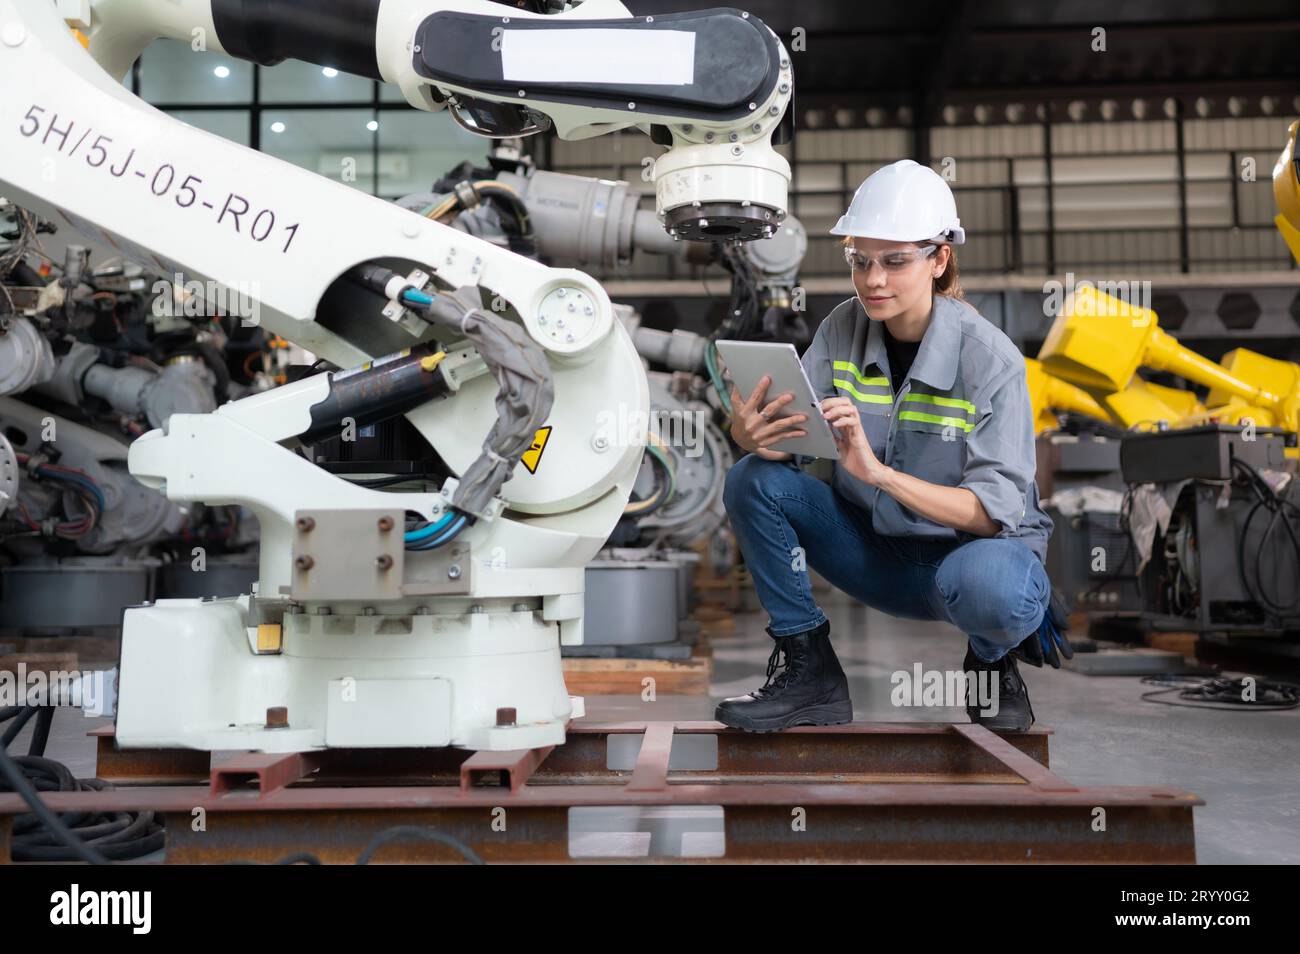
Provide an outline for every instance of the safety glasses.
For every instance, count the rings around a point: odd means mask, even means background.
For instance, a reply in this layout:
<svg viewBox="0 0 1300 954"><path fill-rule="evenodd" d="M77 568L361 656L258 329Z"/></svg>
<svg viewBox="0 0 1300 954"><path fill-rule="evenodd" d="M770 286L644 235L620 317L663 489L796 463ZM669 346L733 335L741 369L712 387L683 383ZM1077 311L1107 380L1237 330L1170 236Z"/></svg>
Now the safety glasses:
<svg viewBox="0 0 1300 954"><path fill-rule="evenodd" d="M938 246L932 244L914 248L888 250L870 258L852 247L844 247L844 257L853 272L869 270L871 263L876 261L887 273L896 273L904 271L917 262L927 258L936 252Z"/></svg>

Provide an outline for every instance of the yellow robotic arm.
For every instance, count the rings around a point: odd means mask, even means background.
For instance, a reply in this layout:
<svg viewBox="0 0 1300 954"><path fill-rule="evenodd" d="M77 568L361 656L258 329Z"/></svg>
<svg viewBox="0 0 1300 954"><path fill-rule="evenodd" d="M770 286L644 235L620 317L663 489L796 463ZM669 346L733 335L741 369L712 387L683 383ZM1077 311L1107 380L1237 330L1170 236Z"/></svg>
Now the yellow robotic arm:
<svg viewBox="0 0 1300 954"><path fill-rule="evenodd" d="M1084 390L1047 372L1039 360L1025 357L1027 380L1035 422L1035 431L1041 433L1058 428L1059 423L1055 412L1062 411L1072 412L1088 416L1104 422L1112 420L1105 408Z"/></svg>
<svg viewBox="0 0 1300 954"><path fill-rule="evenodd" d="M1300 129L1300 119L1291 123L1286 144L1273 170L1273 185L1274 197L1280 213L1274 221L1296 260L1300 265L1300 157L1296 150L1297 134Z"/></svg>
<svg viewBox="0 0 1300 954"><path fill-rule="evenodd" d="M1139 367L1168 371L1210 389L1212 410L1206 413L1234 421L1248 417L1261 426L1282 426L1294 432L1300 424L1300 367L1237 348L1231 366L1217 364L1189 349L1158 327L1157 315L1151 309L1135 305L1106 294L1089 285L1080 285L1066 300L1061 314L1055 319L1038 357L1048 372L1084 388L1110 407L1116 396L1131 386ZM1144 382L1144 390L1166 403L1170 397L1151 390L1156 386ZM1212 406L1222 401L1222 409Z"/></svg>

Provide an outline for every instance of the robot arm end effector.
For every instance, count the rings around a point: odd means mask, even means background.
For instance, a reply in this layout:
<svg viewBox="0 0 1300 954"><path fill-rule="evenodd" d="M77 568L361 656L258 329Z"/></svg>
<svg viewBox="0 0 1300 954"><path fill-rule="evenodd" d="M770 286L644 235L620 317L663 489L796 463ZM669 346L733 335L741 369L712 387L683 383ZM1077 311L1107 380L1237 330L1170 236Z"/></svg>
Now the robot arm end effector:
<svg viewBox="0 0 1300 954"><path fill-rule="evenodd" d="M657 218L670 235L681 240L748 242L771 236L785 217L790 168L772 144L788 141L792 131L793 72L791 58L776 35L758 19L735 9L619 19L582 19L581 7L565 15L527 17L442 11L424 18L416 32L411 69L442 98L454 119L467 129L486 136L515 138L553 126L562 139L581 139L629 127L642 128L655 143L669 148L653 162Z"/></svg>

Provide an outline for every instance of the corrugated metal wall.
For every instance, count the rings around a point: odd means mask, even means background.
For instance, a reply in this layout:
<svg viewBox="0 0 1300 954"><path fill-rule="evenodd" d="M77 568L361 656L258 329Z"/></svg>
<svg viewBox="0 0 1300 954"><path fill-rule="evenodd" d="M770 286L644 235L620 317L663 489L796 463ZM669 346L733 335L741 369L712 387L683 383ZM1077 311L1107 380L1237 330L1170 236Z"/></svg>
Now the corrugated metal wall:
<svg viewBox="0 0 1300 954"><path fill-rule="evenodd" d="M1271 170L1286 135L1287 118L1182 119L1182 175L1179 168L1178 121L1164 118L1130 121L940 127L930 130L931 165L952 183L969 240L960 255L965 274L1105 273L1123 277L1131 269L1154 272L1212 272L1287 269L1295 265L1273 225ZM794 165L791 209L806 225L811 239L804 275L837 275L844 266L828 230L844 209L854 189L875 167L912 154L912 130L889 129L804 129L793 145L780 149ZM580 142L551 142L552 169L628 180L642 192L653 192L652 183L642 178L646 160L662 151L639 133L623 133ZM644 257L618 277L681 277L688 270Z"/></svg>

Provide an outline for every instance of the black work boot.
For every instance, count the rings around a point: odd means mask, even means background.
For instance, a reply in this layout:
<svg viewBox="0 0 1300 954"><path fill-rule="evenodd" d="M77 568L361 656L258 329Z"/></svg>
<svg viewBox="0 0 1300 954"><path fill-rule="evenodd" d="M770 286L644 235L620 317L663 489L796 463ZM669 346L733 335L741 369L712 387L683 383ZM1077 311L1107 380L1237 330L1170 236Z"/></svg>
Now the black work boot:
<svg viewBox="0 0 1300 954"><path fill-rule="evenodd" d="M963 666L970 678L987 680L991 677L981 677L980 673L987 672L992 673L992 685L996 686L997 712L993 715L983 715L980 705L970 705L968 698L967 712L971 722L997 732L1026 732L1035 721L1026 686L1019 673L1015 658L1009 652L996 662L988 663L979 658L969 644Z"/></svg>
<svg viewBox="0 0 1300 954"><path fill-rule="evenodd" d="M831 646L829 621L824 621L819 627L805 632L776 638L776 644L768 661L767 680L763 686L743 696L727 698L716 708L715 719L727 726L753 732L771 732L799 725L833 725L851 722L853 714L846 676ZM784 653L785 663L779 662Z"/></svg>

